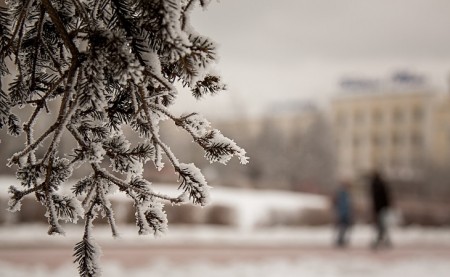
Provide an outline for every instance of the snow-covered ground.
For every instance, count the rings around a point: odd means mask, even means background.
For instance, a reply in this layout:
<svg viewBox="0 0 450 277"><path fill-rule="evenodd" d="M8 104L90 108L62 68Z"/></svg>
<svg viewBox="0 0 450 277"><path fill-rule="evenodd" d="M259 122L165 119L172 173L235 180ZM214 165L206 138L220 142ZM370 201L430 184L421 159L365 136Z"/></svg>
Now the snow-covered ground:
<svg viewBox="0 0 450 277"><path fill-rule="evenodd" d="M135 268L124 267L117 263L103 263L103 277L118 277L122 276L133 277L149 276L154 277L280 277L292 277L296 276L309 277L329 277L333 276L340 277L363 277L367 276L376 277L397 277L401 276L416 277L450 277L450 264L447 258L428 258L424 257L412 259L392 261L378 260L356 257L344 256L340 258L326 259L317 255L295 260L277 259L270 259L254 261L236 261L224 263L216 263L205 261L199 261L192 263L176 263L163 260L152 261L143 267ZM54 270L41 265L35 266L21 266L0 262L0 276L7 277L35 277L78 276L74 264L66 264Z"/></svg>
<svg viewBox="0 0 450 277"><path fill-rule="evenodd" d="M429 229L416 227L407 229L393 229L392 234L395 247L391 250L372 252L367 248L373 236L372 229L368 226L358 226L353 230L352 243L348 250L340 250L332 247L333 231L331 227L309 228L276 228L247 231L234 228L188 227L172 227L166 236L158 239L136 236L136 227L122 226L122 238L118 240L111 238L107 227L95 228L95 236L99 244L104 247L105 257L102 261L105 276L111 277L122 276L132 277L149 276L217 277L226 276L270 277L287 276L344 276L348 277L365 276L395 277L399 276L418 277L450 277L450 229ZM47 227L42 225L0 227L0 276L16 277L27 276L77 276L76 265L70 263L70 252L75 242L79 240L82 230L72 227L67 229L66 237L51 237L46 234ZM27 254L32 262L12 263L9 259L1 258L10 255L8 251L19 253L28 247L35 249L35 253L40 253L41 249L61 249L69 259L61 265L53 266L36 263L33 255ZM141 249L141 254L152 249L152 254L138 258L148 262L132 267L121 262L125 257L119 255L116 260L106 258L109 250L116 249L137 249ZM197 250L198 257L188 252L180 256L180 250L193 249L194 244L207 249L213 256ZM249 256L242 255L236 248L253 250ZM270 251L277 248L276 256L258 251ZM217 250L225 260L214 259ZM225 248L224 253L220 253L221 247ZM154 248L163 250L163 255ZM38 255L45 255L45 251Z"/></svg>
<svg viewBox="0 0 450 277"><path fill-rule="evenodd" d="M116 239L112 238L109 227L103 225L94 228L94 236L100 245L121 246L121 245L136 246L169 245L209 245L214 244L231 245L300 246L311 246L326 247L331 245L334 239L334 230L333 226L288 228L283 227L275 228L266 228L249 231L228 227L194 226L169 226L169 231L161 237L141 236L137 234L137 227L130 225L123 225L118 228L120 237ZM0 227L0 246L6 247L33 246L45 245L49 247L71 246L81 238L83 231L81 226L69 225L65 227L66 236L47 236L48 225L41 224L34 225L14 225ZM418 245L430 247L450 247L450 229L442 228L435 228L410 227L408 228L391 228L391 237L396 246L407 246ZM374 230L369 226L356 226L352 231L350 239L352 247L367 247L374 236Z"/></svg>
<svg viewBox="0 0 450 277"><path fill-rule="evenodd" d="M118 276L137 277L141 276L226 277L255 276L261 277L284 276L379 276L387 277L396 276L420 277L424 276L443 277L450 276L450 230L415 227L405 229L392 227L391 231L394 249L374 255L368 248L374 234L371 226L356 226L352 231L350 251L340 251L333 248L334 233L333 226L290 228L258 228L259 223L265 220L274 209L290 212L308 208L324 209L327 205L327 198L305 194L274 191L257 191L220 188L214 188L211 193L213 203L236 208L239 223L235 227L189 226L169 225L169 232L158 240L147 236L138 236L136 226L119 224L120 239L112 239L108 226L95 226L94 235L97 241L105 249L105 259L101 261L104 272L103 276L114 277ZM11 277L32 276L77 276L76 267L70 261L71 250L82 235L82 226L66 225L66 237L57 237L47 236L47 225L27 225L7 224L0 227L0 276ZM124 247L135 253L133 249L165 249L165 255L160 255L157 250L153 250L153 256L145 256L139 266L130 267L119 259L107 259L106 251ZM227 250L220 253L221 261L209 257L207 252L194 259L188 255L182 257L174 249L192 249L196 246L213 251L221 251L222 247ZM35 261L49 261L42 249L61 251L68 255L57 266L46 263L40 264ZM6 199L6 190L8 186L17 182L12 178L0 177L0 198ZM14 262L13 253L19 254L31 249L41 258L28 253L29 262L24 261ZM169 195L175 193L174 187L157 185L155 189ZM248 256L253 258L244 259L235 248L251 249ZM270 254L274 248L280 255ZM266 253L259 253L260 249L265 249ZM122 196L113 196L120 201Z"/></svg>

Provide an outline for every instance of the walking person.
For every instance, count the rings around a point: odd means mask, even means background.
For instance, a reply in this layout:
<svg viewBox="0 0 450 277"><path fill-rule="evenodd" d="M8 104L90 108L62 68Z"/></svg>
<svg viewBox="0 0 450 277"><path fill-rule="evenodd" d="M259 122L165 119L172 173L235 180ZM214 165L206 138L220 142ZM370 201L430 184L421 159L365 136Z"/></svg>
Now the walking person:
<svg viewBox="0 0 450 277"><path fill-rule="evenodd" d="M341 247L347 246L348 242L348 234L353 221L353 217L352 204L350 190L350 183L346 180L341 182L337 191L334 197L334 208L336 213L337 233L336 242L336 246Z"/></svg>
<svg viewBox="0 0 450 277"><path fill-rule="evenodd" d="M381 246L391 246L391 243L388 232L387 219L388 212L391 206L391 199L390 194L387 183L381 175L379 171L375 170L372 174L370 181L370 194L372 201L373 214L373 218L375 226L376 234L375 240L373 242L372 246L375 250Z"/></svg>

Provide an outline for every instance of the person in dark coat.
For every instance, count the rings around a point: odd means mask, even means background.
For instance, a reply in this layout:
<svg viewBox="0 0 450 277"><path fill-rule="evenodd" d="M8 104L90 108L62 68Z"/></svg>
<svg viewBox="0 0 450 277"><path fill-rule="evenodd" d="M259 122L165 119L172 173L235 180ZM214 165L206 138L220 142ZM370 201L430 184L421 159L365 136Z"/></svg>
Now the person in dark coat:
<svg viewBox="0 0 450 277"><path fill-rule="evenodd" d="M391 199L388 187L386 182L378 171L373 171L370 182L370 193L372 201L373 213L374 220L376 232L376 237L373 243L373 248L377 248L382 245L386 246L390 246L391 244L388 233L387 224L386 219L388 211L391 205Z"/></svg>
<svg viewBox="0 0 450 277"><path fill-rule="evenodd" d="M351 196L350 191L350 183L347 181L342 181L334 197L334 206L336 214L337 228L336 246L341 247L345 247L348 243L348 233L352 224L353 220L353 216Z"/></svg>

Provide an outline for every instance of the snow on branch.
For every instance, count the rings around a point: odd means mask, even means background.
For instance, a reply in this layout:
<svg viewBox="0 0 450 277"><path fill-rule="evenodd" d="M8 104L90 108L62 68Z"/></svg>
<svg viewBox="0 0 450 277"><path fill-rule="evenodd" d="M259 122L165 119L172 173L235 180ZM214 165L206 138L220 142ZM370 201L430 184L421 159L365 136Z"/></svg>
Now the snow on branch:
<svg viewBox="0 0 450 277"><path fill-rule="evenodd" d="M85 230L83 238L75 247L75 259L81 276L99 276L101 272L98 262L100 251L91 234L96 218L100 216L108 219L113 237L119 234L110 200L112 193L123 193L133 200L136 211L136 222L139 234L162 235L167 229L167 218L163 208L165 204L182 204L188 202L203 206L209 202L209 187L199 168L192 164L180 161L160 135L161 122L168 120L192 135L193 141L204 149L206 158L211 162L227 163L235 155L244 165L248 159L244 150L210 126L209 122L197 114L176 116L169 111L178 94L175 83L180 83L189 89L195 99L226 89L219 75L212 70L217 58L216 45L210 38L199 34L190 26L189 15L195 6L207 7L211 1L195 0L180 1L174 0L106 0L102 1L84 0L25 0L9 0L7 8L0 8L0 128L5 128L11 136L25 136L25 146L8 160L8 165L16 167L20 186L9 188L10 197L9 210L18 211L25 196L32 195L45 207L49 225L49 234L64 234L61 222L75 222L84 217ZM159 170L170 165L178 175L179 189L177 195L166 195L154 191L152 183L143 177L144 166L150 162ZM64 187L74 170L81 170L85 164L90 171L73 185L69 192ZM67 153L59 146L67 136L76 142L76 146ZM142 139L136 143L131 143L127 132L131 127ZM29 117L24 119L18 108L27 106L31 111ZM43 121L46 129L34 132L36 124ZM14 63L14 70L6 65L7 59ZM7 90L3 90L6 78L10 79ZM45 122L50 114L54 115L50 122Z"/></svg>
<svg viewBox="0 0 450 277"><path fill-rule="evenodd" d="M202 207L208 204L210 200L209 192L210 186L208 186L206 181L204 177L198 168L192 163L188 164L181 163L176 170L178 172L181 183L179 187L185 191L194 204L200 204Z"/></svg>

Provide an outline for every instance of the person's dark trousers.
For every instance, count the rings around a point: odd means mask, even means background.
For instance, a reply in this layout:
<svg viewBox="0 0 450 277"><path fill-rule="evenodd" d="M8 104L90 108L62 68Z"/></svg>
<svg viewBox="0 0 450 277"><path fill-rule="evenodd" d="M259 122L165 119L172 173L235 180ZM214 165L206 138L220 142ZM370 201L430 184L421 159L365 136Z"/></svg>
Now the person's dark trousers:
<svg viewBox="0 0 450 277"><path fill-rule="evenodd" d="M386 220L386 211L384 210L380 210L375 216L375 220L376 236L375 240L372 245L374 249L378 248L381 246L386 246L390 247L391 243L388 232Z"/></svg>
<svg viewBox="0 0 450 277"><path fill-rule="evenodd" d="M340 247L344 247L347 246L348 242L348 235L350 227L350 224L347 222L339 222L337 226L337 231L336 246Z"/></svg>

